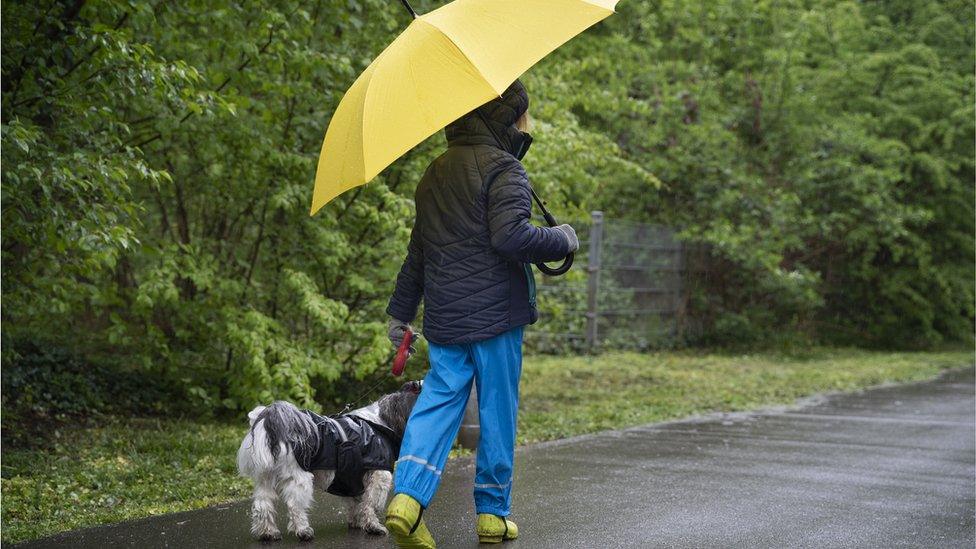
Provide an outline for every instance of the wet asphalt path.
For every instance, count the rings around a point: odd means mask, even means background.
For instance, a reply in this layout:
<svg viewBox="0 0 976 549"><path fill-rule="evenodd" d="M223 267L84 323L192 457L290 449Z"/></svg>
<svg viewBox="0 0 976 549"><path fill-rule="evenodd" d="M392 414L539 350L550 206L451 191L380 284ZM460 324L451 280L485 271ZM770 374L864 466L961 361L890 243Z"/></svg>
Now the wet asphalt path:
<svg viewBox="0 0 976 549"><path fill-rule="evenodd" d="M522 448L517 453L513 518L519 522L523 536L505 548L638 547L974 547L974 478L976 447L974 440L974 371L955 370L932 382L879 388L856 394L827 397L795 409L721 415L604 433ZM391 547L389 540L348 531L335 498L322 494L311 516L317 540L303 545L290 536L275 544L260 544L249 539L247 502L62 534L19 547L215 547L319 547L360 548ZM441 548L477 547L470 494L473 472L470 458L450 462L437 498L425 515Z"/></svg>

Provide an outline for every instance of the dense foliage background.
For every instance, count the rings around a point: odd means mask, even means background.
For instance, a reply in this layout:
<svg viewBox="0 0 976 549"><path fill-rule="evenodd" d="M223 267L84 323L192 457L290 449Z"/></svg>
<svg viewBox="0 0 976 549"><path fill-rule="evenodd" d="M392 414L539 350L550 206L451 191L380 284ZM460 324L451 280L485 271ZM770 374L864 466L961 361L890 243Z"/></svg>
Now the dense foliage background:
<svg viewBox="0 0 976 549"><path fill-rule="evenodd" d="M359 71L409 22L399 4L385 0L332 0L252 2L8 1L2 4L2 313L5 404L40 411L78 406L51 364L88 364L123 377L135 371L165 390L167 404L203 410L238 409L282 397L312 408L347 396L388 357L383 311L412 221L412 190L424 166L444 145L439 135L422 144L367 186L348 192L312 218L307 215L315 163L328 118ZM615 16L571 42L527 75L537 138L526 164L535 184L565 216L602 208L609 216L672 225L708 251L707 265L692 284L691 313L703 327L689 345L764 344L783 337L830 343L918 348L971 338L974 313L974 16L972 2L742 0L623 2ZM415 2L422 13L440 2ZM50 390L23 389L52 382Z"/></svg>

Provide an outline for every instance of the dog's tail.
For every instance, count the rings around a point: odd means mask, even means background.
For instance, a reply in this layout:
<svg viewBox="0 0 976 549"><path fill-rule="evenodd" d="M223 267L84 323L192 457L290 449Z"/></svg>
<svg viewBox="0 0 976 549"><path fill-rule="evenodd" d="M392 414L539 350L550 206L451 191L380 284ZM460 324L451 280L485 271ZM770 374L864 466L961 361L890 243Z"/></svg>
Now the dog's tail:
<svg viewBox="0 0 976 549"><path fill-rule="evenodd" d="M254 478L260 472L272 469L280 455L286 454L296 448L309 448L317 445L318 431L310 417L290 403L283 401L276 401L269 406L258 406L248 414L251 427L241 444L237 457L238 469L241 475Z"/></svg>

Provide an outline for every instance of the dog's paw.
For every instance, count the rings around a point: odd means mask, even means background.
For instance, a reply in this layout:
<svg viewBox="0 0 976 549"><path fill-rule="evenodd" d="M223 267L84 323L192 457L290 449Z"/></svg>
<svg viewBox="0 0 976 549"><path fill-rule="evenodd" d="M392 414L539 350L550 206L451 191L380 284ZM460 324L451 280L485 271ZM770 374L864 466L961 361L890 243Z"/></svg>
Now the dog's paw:
<svg viewBox="0 0 976 549"><path fill-rule="evenodd" d="M381 523L375 522L377 523L372 523L366 524L363 528L364 531L369 534L376 535L384 536L388 534L388 530Z"/></svg>
<svg viewBox="0 0 976 549"><path fill-rule="evenodd" d="M282 539L282 535L280 531L276 529L272 530L268 530L261 533L257 536L260 541L265 542L270 542L279 541Z"/></svg>
<svg viewBox="0 0 976 549"><path fill-rule="evenodd" d="M314 531L311 527L307 527L296 532L296 535L300 541L309 541L313 540L314 536Z"/></svg>

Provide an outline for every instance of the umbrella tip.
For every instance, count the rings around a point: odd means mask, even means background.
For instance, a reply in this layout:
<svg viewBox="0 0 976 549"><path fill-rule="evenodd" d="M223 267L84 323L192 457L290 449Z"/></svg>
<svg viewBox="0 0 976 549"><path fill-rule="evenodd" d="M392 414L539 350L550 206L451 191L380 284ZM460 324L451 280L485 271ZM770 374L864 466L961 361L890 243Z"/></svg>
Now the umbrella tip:
<svg viewBox="0 0 976 549"><path fill-rule="evenodd" d="M408 11L414 19L418 18L418 14L417 13L412 7L409 3L408 0L400 0L403 5Z"/></svg>

